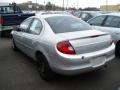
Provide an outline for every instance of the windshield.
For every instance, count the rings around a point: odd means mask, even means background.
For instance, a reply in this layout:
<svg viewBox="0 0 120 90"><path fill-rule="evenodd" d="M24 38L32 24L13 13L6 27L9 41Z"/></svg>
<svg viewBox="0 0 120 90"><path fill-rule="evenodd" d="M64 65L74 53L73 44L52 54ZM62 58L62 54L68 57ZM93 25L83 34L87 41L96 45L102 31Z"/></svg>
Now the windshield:
<svg viewBox="0 0 120 90"><path fill-rule="evenodd" d="M77 31L90 30L91 28L88 24L81 20L74 17L68 16L56 16L54 17L50 17L46 18L46 20L52 29L54 33L58 33L71 32Z"/></svg>

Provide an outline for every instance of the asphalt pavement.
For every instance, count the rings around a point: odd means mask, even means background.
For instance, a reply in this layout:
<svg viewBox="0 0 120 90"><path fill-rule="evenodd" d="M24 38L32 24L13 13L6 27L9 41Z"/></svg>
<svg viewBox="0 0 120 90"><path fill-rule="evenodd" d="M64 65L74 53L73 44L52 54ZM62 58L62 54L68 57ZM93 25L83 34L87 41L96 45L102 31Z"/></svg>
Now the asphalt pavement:
<svg viewBox="0 0 120 90"><path fill-rule="evenodd" d="M37 71L36 63L31 59L19 51L16 52L12 50L11 45L10 39L6 38L2 38L4 39L0 39L0 90L120 90L120 59L118 58L116 58L108 64L106 68L102 68L99 70L94 71L87 73L75 76L57 76L54 81L48 82L47 82L41 79L38 72Z"/></svg>

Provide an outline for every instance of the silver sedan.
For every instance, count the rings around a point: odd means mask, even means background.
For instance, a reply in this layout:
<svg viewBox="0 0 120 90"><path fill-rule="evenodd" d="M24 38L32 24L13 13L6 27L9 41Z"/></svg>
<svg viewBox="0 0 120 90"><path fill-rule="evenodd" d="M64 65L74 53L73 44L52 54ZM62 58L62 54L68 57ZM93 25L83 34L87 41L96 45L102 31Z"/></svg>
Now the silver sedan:
<svg viewBox="0 0 120 90"><path fill-rule="evenodd" d="M12 46L14 50L20 49L23 52L38 62L40 76L45 80L49 80L53 77L55 73L66 75L73 75L85 72L96 69L97 68L104 65L115 57L114 52L115 45L112 41L111 36L104 32L99 31L95 30L92 30L90 25L89 25L85 22L73 16L67 15L63 15L54 14L50 15L40 15L31 17L22 22L20 26L14 30L12 32Z"/></svg>

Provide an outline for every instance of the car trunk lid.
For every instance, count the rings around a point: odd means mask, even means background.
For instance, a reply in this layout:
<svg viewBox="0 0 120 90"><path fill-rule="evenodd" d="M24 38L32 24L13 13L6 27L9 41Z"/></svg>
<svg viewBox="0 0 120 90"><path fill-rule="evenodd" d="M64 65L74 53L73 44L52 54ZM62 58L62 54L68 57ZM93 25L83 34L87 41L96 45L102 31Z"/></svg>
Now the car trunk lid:
<svg viewBox="0 0 120 90"><path fill-rule="evenodd" d="M103 32L95 30L87 30L85 31L71 32L58 34L58 36L62 37L66 40L70 40L69 41L75 50L76 54L81 54L93 52L106 48L109 46L110 46L111 42L111 39L110 35L107 34Z"/></svg>

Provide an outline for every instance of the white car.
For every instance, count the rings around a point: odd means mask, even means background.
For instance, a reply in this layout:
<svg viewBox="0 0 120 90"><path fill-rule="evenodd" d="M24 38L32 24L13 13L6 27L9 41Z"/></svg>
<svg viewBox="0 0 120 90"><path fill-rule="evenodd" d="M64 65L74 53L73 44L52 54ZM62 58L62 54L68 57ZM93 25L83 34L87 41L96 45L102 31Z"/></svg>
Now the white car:
<svg viewBox="0 0 120 90"><path fill-rule="evenodd" d="M83 19L81 20L88 21L90 19L99 15L101 15L101 13L97 11L78 11L73 14L73 15L77 17Z"/></svg>
<svg viewBox="0 0 120 90"><path fill-rule="evenodd" d="M106 14L95 17L89 20L88 21L89 24L92 25L93 28L99 30L106 32L108 32L110 35L111 33L111 35L113 39L116 44L116 55L119 56L120 54L120 13L108 13L110 14Z"/></svg>
<svg viewBox="0 0 120 90"><path fill-rule="evenodd" d="M34 16L27 19L21 23L20 27L12 32L12 45L13 49L19 49L29 56L33 58L34 60L38 61L39 67L39 72L41 77L45 80L49 80L54 77L54 72L60 74L67 75L71 75L78 74L92 70L93 70L102 66L113 59L115 55L114 54L114 49L115 47L110 35L104 32L103 32L96 30L92 30L90 25L76 17L70 15L54 14L50 14L52 15L45 14L47 15Z"/></svg>

